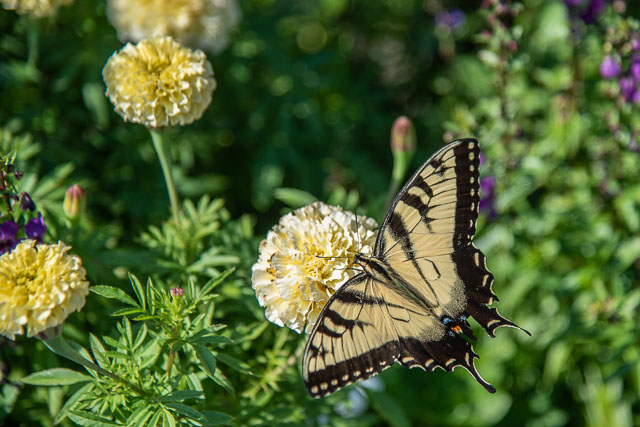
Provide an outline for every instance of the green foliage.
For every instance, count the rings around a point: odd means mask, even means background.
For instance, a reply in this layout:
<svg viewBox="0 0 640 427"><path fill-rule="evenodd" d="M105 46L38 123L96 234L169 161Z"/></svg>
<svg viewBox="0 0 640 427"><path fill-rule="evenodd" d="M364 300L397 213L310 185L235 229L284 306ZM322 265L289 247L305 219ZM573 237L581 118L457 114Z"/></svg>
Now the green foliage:
<svg viewBox="0 0 640 427"><path fill-rule="evenodd" d="M34 21L0 9L0 160L8 160L25 175L11 182L11 194L29 193L47 223L46 242L65 241L82 259L93 287L84 308L66 320L64 335L84 357L121 378L116 380L58 357L33 338L0 339L3 364L0 392L0 423L30 425L311 425L358 426L381 425L608 425L640 425L640 184L639 105L624 101L617 80L605 80L598 71L603 56L612 49L624 53L624 68L633 58L628 44L637 28L638 5L629 1L625 12L608 7L598 21L587 25L560 0L529 0L511 4L506 15L493 6L481 9L463 2L378 0L374 2L257 0L242 1L243 21L225 52L210 57L218 85L206 115L193 125L165 130L173 161L172 172L181 200L177 222L171 217L165 183L147 130L121 121L105 97L100 70L111 53L122 46L105 15L105 2L77 0L50 19ZM482 213L476 238L494 275L500 313L533 333L531 337L503 327L493 340L479 332L477 370L499 390L489 395L465 371L427 373L394 367L374 379L318 400L308 398L299 369L306 337L268 323L251 287L251 266L257 258L258 242L283 213L317 199L381 219L393 169L388 136L394 119L404 113L414 121L417 147L409 172L444 143L456 137L476 136L486 157L480 175L496 177L495 217ZM77 219L67 217L61 207L66 188L78 182L87 193L87 211ZM462 7L467 19L457 29L434 24L437 12Z"/></svg>

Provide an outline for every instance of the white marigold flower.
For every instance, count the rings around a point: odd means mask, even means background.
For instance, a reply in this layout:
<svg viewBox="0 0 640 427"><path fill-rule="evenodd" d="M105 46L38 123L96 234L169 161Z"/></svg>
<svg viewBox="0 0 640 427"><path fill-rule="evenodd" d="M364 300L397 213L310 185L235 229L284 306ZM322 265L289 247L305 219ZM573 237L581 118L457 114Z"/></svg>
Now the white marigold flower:
<svg viewBox="0 0 640 427"><path fill-rule="evenodd" d="M135 45L129 43L109 58L102 72L107 89L106 94L124 120L145 125L150 128L189 124L200 118L211 102L212 93L216 86L211 65L202 51L185 48L170 37L159 37L142 41Z"/></svg>
<svg viewBox="0 0 640 427"><path fill-rule="evenodd" d="M18 14L31 16L37 18L48 17L54 15L58 8L62 6L71 4L74 0L0 0L3 8L10 10L15 10Z"/></svg>
<svg viewBox="0 0 640 427"><path fill-rule="evenodd" d="M219 52L227 46L230 34L237 26L242 16L236 0L108 0L107 12L109 20L117 30L118 36L121 40L137 42L143 39L159 36L171 36L187 46L200 48L212 53Z"/></svg>
<svg viewBox="0 0 640 427"><path fill-rule="evenodd" d="M71 248L63 243L53 244L37 244L32 240L24 240L11 251L0 256L0 334L13 338L17 334L24 334L25 325L30 337L61 324L73 312L82 308L88 291L89 283L86 279L86 273L78 256L66 254Z"/></svg>
<svg viewBox="0 0 640 427"><path fill-rule="evenodd" d="M360 216L356 219L356 215L339 207L327 205L321 202L315 202L282 217L279 223L270 230L260 245L258 261L252 266L252 286L256 293L260 305L266 308L266 316L268 320L281 326L285 325L300 333L306 327L306 332L310 332L322 309L332 295L349 279L357 274L353 262L355 255L359 252L371 254L375 243L377 223L373 219Z"/></svg>

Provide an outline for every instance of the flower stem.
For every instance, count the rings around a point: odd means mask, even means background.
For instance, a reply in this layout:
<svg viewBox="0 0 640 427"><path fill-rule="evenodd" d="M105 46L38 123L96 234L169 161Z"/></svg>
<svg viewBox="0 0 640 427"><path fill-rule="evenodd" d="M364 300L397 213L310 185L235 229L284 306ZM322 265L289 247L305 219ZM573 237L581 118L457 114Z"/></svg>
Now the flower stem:
<svg viewBox="0 0 640 427"><path fill-rule="evenodd" d="M34 19L28 23L27 32L27 45L28 49L27 58L27 65L35 68L36 66L39 54L39 24L38 20Z"/></svg>
<svg viewBox="0 0 640 427"><path fill-rule="evenodd" d="M170 380L172 367L174 361L175 355L173 348L171 348L169 352L169 358L167 364L167 368L166 377L167 381Z"/></svg>
<svg viewBox="0 0 640 427"><path fill-rule="evenodd" d="M107 376L142 395L146 394L144 390L121 377L108 371L88 360L71 347L61 335L58 335L54 337L42 340L45 345L52 351L58 355L66 358L87 368Z"/></svg>
<svg viewBox="0 0 640 427"><path fill-rule="evenodd" d="M150 129L150 132L152 139L164 176L170 200L171 207L174 219L177 225L179 218L178 203L178 198L177 194L171 173L170 166L169 144L161 131L156 129Z"/></svg>

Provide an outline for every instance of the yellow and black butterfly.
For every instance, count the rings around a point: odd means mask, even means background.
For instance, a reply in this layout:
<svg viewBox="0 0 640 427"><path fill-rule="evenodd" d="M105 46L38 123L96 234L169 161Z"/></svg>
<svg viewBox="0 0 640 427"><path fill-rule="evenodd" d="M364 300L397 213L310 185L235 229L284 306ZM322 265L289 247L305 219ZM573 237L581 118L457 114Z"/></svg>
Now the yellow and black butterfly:
<svg viewBox="0 0 640 427"><path fill-rule="evenodd" d="M479 147L476 139L463 139L454 141L437 152L419 168L403 187L393 202L379 230L373 256L356 255L355 262L365 270L348 281L330 298L319 317L306 345L303 361L303 378L312 397L324 396L356 381L368 378L391 366L396 361L408 368L419 367L429 372L438 367L451 372L455 366L463 366L489 392L494 393L496 389L481 377L474 366L474 359L478 357L467 339L476 340L467 319L472 316L493 338L495 329L501 326L519 327L500 315L495 308L488 307L497 297L492 291L493 276L487 268L484 254L473 245L479 202Z"/></svg>

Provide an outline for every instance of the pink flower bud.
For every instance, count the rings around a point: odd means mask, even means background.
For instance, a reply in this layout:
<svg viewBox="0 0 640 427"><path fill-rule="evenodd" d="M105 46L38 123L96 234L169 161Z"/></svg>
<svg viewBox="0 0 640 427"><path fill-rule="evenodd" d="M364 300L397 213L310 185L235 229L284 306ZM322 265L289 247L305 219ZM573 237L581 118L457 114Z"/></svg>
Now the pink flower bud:
<svg viewBox="0 0 640 427"><path fill-rule="evenodd" d="M83 188L76 184L75 184L67 189L63 203L63 209L66 214L71 218L75 218L82 214L86 209L86 196L85 192Z"/></svg>
<svg viewBox="0 0 640 427"><path fill-rule="evenodd" d="M415 150L415 131L411 120L404 116L400 116L393 122L391 133L391 148L392 152L411 152Z"/></svg>

